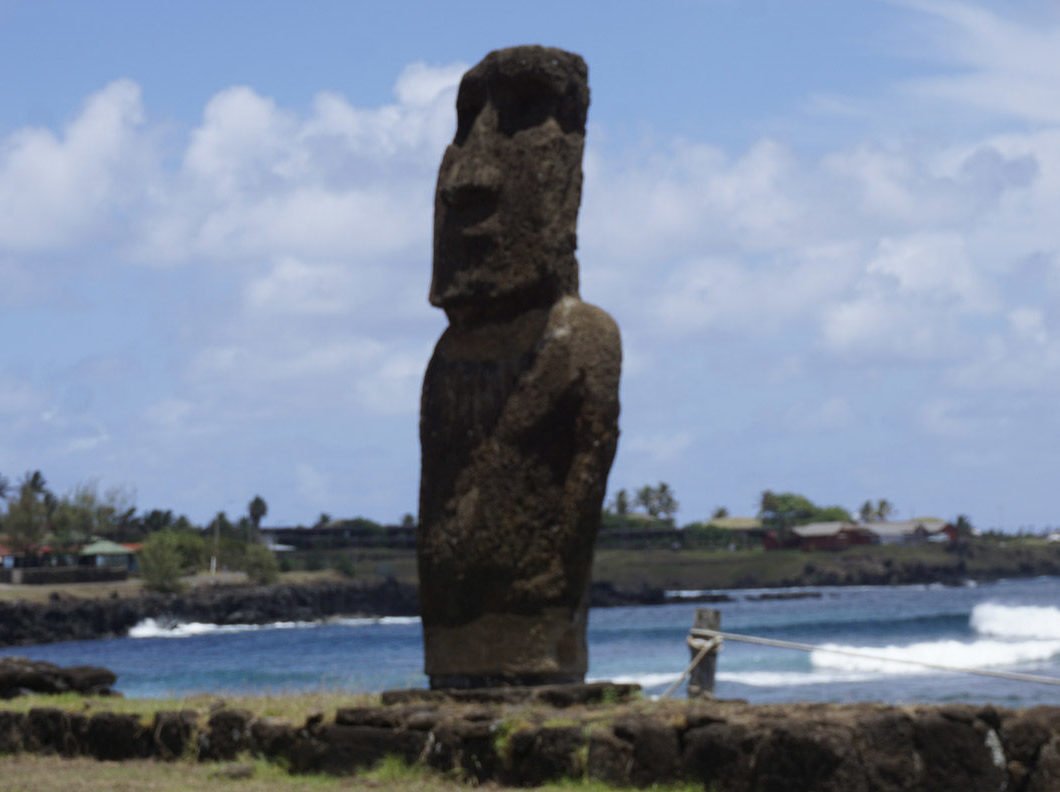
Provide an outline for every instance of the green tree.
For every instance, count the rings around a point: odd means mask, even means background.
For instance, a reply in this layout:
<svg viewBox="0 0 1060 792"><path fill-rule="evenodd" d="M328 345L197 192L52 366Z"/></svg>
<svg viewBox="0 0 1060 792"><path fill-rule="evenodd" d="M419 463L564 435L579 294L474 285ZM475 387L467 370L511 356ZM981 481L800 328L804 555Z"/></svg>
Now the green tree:
<svg viewBox="0 0 1060 792"><path fill-rule="evenodd" d="M675 495L667 483L661 481L656 488L656 505L660 515L667 521L672 523L679 507L679 503L676 499Z"/></svg>
<svg viewBox="0 0 1060 792"><path fill-rule="evenodd" d="M255 542L246 547L243 560L243 568L249 580L258 585L265 585L275 583L279 577L279 566L273 553L263 545Z"/></svg>
<svg viewBox="0 0 1060 792"><path fill-rule="evenodd" d="M880 521L885 521L894 513L894 509L891 503L885 499L878 499L876 507L876 516Z"/></svg>
<svg viewBox="0 0 1060 792"><path fill-rule="evenodd" d="M628 492L624 489L619 489L615 495L613 503L613 510L616 515L623 517L629 515L630 505Z"/></svg>
<svg viewBox="0 0 1060 792"><path fill-rule="evenodd" d="M248 514L256 533L260 528L262 519L266 516L268 509L266 502L260 495L255 495L248 505Z"/></svg>
<svg viewBox="0 0 1060 792"><path fill-rule="evenodd" d="M852 516L848 510L840 506L835 505L829 506L819 507L813 517L813 522L853 522Z"/></svg>
<svg viewBox="0 0 1060 792"><path fill-rule="evenodd" d="M179 559L179 565L183 574L193 574L205 566L209 557L206 541L200 532L192 529L169 528L152 534L148 537L162 535L176 549Z"/></svg>
<svg viewBox="0 0 1060 792"><path fill-rule="evenodd" d="M859 509L859 517L861 522L866 523L872 522L876 516L875 508L870 500L866 500Z"/></svg>
<svg viewBox="0 0 1060 792"><path fill-rule="evenodd" d="M14 495L8 497L7 512L4 521L4 529L10 546L16 553L33 555L42 544L49 531L49 494L43 477L38 470L25 475Z"/></svg>
<svg viewBox="0 0 1060 792"><path fill-rule="evenodd" d="M960 514L957 518L954 525L958 538L965 539L972 537L974 534L974 527L966 515Z"/></svg>
<svg viewBox="0 0 1060 792"><path fill-rule="evenodd" d="M714 510L713 514L711 519L723 519L729 517L729 512L727 508L722 505Z"/></svg>
<svg viewBox="0 0 1060 792"><path fill-rule="evenodd" d="M322 528L328 525L331 521L331 517L328 513L322 512L319 516L316 522L313 527L318 528Z"/></svg>
<svg viewBox="0 0 1060 792"><path fill-rule="evenodd" d="M400 524L402 528L408 529L415 528L417 523L415 516L410 513L403 514Z"/></svg>
<svg viewBox="0 0 1060 792"><path fill-rule="evenodd" d="M759 515L764 527L775 532L779 540L786 541L790 535L791 529L796 525L811 522L816 510L814 504L805 497L796 493L775 493L769 489L762 493Z"/></svg>
<svg viewBox="0 0 1060 792"><path fill-rule="evenodd" d="M853 522L852 517L847 510L839 506L820 507L801 494L788 492L784 493L775 493L769 489L762 493L759 515L764 527L775 532L781 543L786 542L795 526L817 522L836 521Z"/></svg>
<svg viewBox="0 0 1060 792"><path fill-rule="evenodd" d="M222 565L222 539L231 540L232 526L225 512L221 510L208 525L206 530L212 535L211 561L210 568L211 574L216 573L218 567Z"/></svg>
<svg viewBox="0 0 1060 792"><path fill-rule="evenodd" d="M182 570L182 561L179 541L172 531L160 531L147 537L138 555L141 573L145 589L163 593L176 593L184 588L181 578Z"/></svg>
<svg viewBox="0 0 1060 792"><path fill-rule="evenodd" d="M50 519L60 543L74 544L89 540L93 535L126 541L139 538L140 533L134 518L135 508L132 504L132 495L125 489L120 487L110 488L101 495L96 482L81 483L63 497L50 501Z"/></svg>
<svg viewBox="0 0 1060 792"><path fill-rule="evenodd" d="M636 492L636 502L649 516L672 523L679 506L672 490L666 482L661 482L655 487L646 484Z"/></svg>
<svg viewBox="0 0 1060 792"><path fill-rule="evenodd" d="M175 523L174 515L171 510L165 510L153 509L142 516L140 523L144 533L149 534L173 527Z"/></svg>

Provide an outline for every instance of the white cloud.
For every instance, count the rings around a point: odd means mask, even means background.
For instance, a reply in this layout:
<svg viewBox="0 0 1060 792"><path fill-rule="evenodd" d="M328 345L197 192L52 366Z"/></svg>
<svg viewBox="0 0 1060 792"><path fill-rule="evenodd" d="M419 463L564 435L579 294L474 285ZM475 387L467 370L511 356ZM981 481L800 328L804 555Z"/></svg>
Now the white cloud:
<svg viewBox="0 0 1060 792"><path fill-rule="evenodd" d="M1060 348L1053 305L1060 294L1060 228L1054 219L1060 186L1060 130L1055 103L1037 104L1056 90L1055 64L1018 54L1051 48L1056 25L1036 31L1010 20L991 31L994 14L953 2L917 5L951 33L953 74L918 82L905 108L949 110L938 98L1018 119L934 134L931 115L903 137L899 112L879 134L874 101L836 99L861 131L824 151L802 151L775 133L727 150L709 140L654 141L620 152L599 145L606 135L590 135L579 242L586 296L618 317L626 343L623 456L637 461L640 480L653 480L652 467L681 461L694 443L694 433L658 417L661 412L694 417L712 381L703 415L724 415L733 436L778 404L791 404L785 431L858 430L878 400L909 397L915 406L901 413L916 431L965 440L974 417L961 394L1001 389L1014 394L1055 394L1060 387ZM365 108L332 91L317 94L306 109L283 106L259 86L230 87L211 98L192 129L168 134L177 156L162 156L160 126L145 119L137 86L124 80L104 88L61 130L25 129L0 139L0 301L27 301L55 277L45 270L95 244L112 260L184 267L187 273L136 273L146 284L192 284L180 295L160 287L157 326L151 313L86 307L85 327L99 321L101 343L113 343L100 315L106 310L167 342L144 353L143 396L104 383L90 414L108 399L173 448L196 432L224 432L238 443L240 429L259 421L298 437L303 425L326 413L348 437L381 426L413 426L424 365L445 317L427 306L434 174L454 126L453 98L462 67L412 64L397 78L391 103ZM44 427L22 446L100 452L119 447L121 421L41 420L48 374L27 386L0 388L0 414ZM325 503L333 493L323 463L297 451L296 486L312 502ZM657 374L676 365L702 379L686 386ZM122 294L128 282L117 276L97 289ZM375 435L363 441L375 450L389 442Z"/></svg>
<svg viewBox="0 0 1060 792"><path fill-rule="evenodd" d="M918 305L874 295L854 297L830 307L825 311L822 321L822 331L826 348L853 360L872 365L884 360L894 364L903 361L926 361L951 358L960 354L961 333L952 316L945 312L931 312Z"/></svg>
<svg viewBox="0 0 1060 792"><path fill-rule="evenodd" d="M152 175L146 140L142 136L143 113L138 85L121 79L89 97L79 115L58 135L47 129L29 128L18 130L0 142L0 250L25 251L60 249L115 231L116 212L137 200Z"/></svg>
<svg viewBox="0 0 1060 792"><path fill-rule="evenodd" d="M420 389L429 354L425 352L420 354L396 352L390 354L375 367L358 380L356 391L362 404L373 412L380 414L414 414L419 410Z"/></svg>
<svg viewBox="0 0 1060 792"><path fill-rule="evenodd" d="M19 378L0 376L0 415L7 416L19 416L42 409L44 402L43 396L29 383Z"/></svg>
<svg viewBox="0 0 1060 792"><path fill-rule="evenodd" d="M267 274L250 282L246 290L246 302L250 309L277 314L331 315L340 313L352 307L354 276L351 268L336 264L324 264L312 265L298 259L287 257L277 262Z"/></svg>
<svg viewBox="0 0 1060 792"><path fill-rule="evenodd" d="M395 93L401 105L429 105L452 91L453 86L457 85L468 66L461 63L437 67L432 67L420 61L407 66L398 78L395 88Z"/></svg>
<svg viewBox="0 0 1060 792"><path fill-rule="evenodd" d="M659 464L668 463L681 458L692 445L695 439L692 433L687 431L678 431L636 435L628 441L628 450L632 455L644 456L654 463Z"/></svg>
<svg viewBox="0 0 1060 792"><path fill-rule="evenodd" d="M167 398L150 405L145 412L145 416L150 422L163 428L180 428L192 414L195 406L185 399Z"/></svg>
<svg viewBox="0 0 1060 792"><path fill-rule="evenodd" d="M931 398L920 407L918 414L918 420L923 429L931 434L946 437L965 437L970 433L972 428L968 419L959 415L957 405L952 399L942 398Z"/></svg>
<svg viewBox="0 0 1060 792"><path fill-rule="evenodd" d="M100 446L110 441L110 435L104 429L100 428L92 434L76 436L70 439L64 447L63 452L69 454L79 453L96 449Z"/></svg>
<svg viewBox="0 0 1060 792"><path fill-rule="evenodd" d="M814 432L839 430L848 427L852 422L854 415L853 410L845 396L830 396L819 402L813 402L799 405L789 409L786 424L802 431Z"/></svg>
<svg viewBox="0 0 1060 792"><path fill-rule="evenodd" d="M910 81L909 90L934 100L940 98L986 111L1028 120L1053 124L1060 122L1060 64L1054 55L1060 48L1060 17L1055 8L1046 4L1042 7L1041 18L1017 20L1013 15L1002 15L976 4L946 0L903 0L906 4L935 19L939 24L938 32L931 40L933 45L948 54L958 72Z"/></svg>
<svg viewBox="0 0 1060 792"><path fill-rule="evenodd" d="M927 232L898 239L886 238L880 240L876 254L867 266L867 274L894 278L898 292L906 296L917 296L935 302L957 301L959 308L982 309L990 304L986 289L968 257L965 239L962 235L954 233Z"/></svg>
<svg viewBox="0 0 1060 792"><path fill-rule="evenodd" d="M291 257L300 258L329 257L352 261L370 261L429 250L433 175L454 125L453 97L461 66L430 67L419 64L408 68L397 81L397 104L368 109L355 107L340 95L326 91L315 96L310 112L303 115L278 107L274 101L248 87L234 87L218 93L207 103L201 123L192 131L181 168L142 216L138 238L130 240L134 256L168 262L204 256L214 260Z"/></svg>
<svg viewBox="0 0 1060 792"><path fill-rule="evenodd" d="M608 259L658 259L703 252L703 244L725 245L739 239L741 246L753 250L769 249L798 238L801 225L806 218L796 192L796 164L791 153L775 141L764 139L753 145L739 158L730 158L714 147L678 141L659 151L635 152L627 161L611 163L591 156L594 167L587 168L586 199L582 233L593 254Z"/></svg>
<svg viewBox="0 0 1060 792"><path fill-rule="evenodd" d="M664 281L652 308L659 325L677 332L690 332L707 329L731 333L773 333L789 323L814 316L827 300L839 297L849 288L856 271L858 250L853 246L839 243L831 246L792 251L788 254L769 258L749 257L742 259L706 259L672 266L671 275Z"/></svg>
<svg viewBox="0 0 1060 792"><path fill-rule="evenodd" d="M1018 307L1009 312L1008 317L1009 323L1015 336L1025 339L1034 344L1044 345L1050 340L1046 329L1044 313L1040 310L1028 307Z"/></svg>
<svg viewBox="0 0 1060 792"><path fill-rule="evenodd" d="M295 486L298 493L304 501L315 504L320 508L333 501L330 477L308 462L303 461L296 463L294 470Z"/></svg>

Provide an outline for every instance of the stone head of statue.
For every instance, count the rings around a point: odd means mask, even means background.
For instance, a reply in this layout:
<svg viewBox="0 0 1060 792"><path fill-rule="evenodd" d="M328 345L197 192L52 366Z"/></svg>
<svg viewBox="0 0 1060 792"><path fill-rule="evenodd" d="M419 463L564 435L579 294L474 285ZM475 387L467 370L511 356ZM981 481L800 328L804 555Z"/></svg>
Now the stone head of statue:
<svg viewBox="0 0 1060 792"><path fill-rule="evenodd" d="M462 77L457 100L458 129L451 145L447 148L439 172L435 202L434 256L430 303L446 310L451 320L487 316L551 304L564 295L577 293L576 224L582 181L581 165L588 103L587 66L580 56L562 50L532 46L493 51Z"/></svg>

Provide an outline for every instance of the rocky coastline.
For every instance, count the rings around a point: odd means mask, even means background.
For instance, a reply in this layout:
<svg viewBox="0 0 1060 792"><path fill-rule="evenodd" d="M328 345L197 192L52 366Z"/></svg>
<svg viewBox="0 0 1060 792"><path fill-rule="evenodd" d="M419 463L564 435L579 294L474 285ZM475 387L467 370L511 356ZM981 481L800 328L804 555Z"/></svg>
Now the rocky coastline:
<svg viewBox="0 0 1060 792"><path fill-rule="evenodd" d="M413 583L391 578L379 583L339 580L279 584L271 586L232 585L202 586L183 593L166 595L147 593L132 597L78 598L53 593L48 602L0 602L0 647L127 636L130 629L147 619L227 625L319 620L340 616L415 616L419 614L418 590ZM1003 566L970 576L965 569L924 564L850 566L839 576L832 570L818 570L809 561L802 575L792 578L747 577L739 588L784 588L862 585L928 584L961 585L972 579L987 581L1002 578L1060 574L1060 564L1038 563L1016 568ZM732 602L739 599L766 603L777 599L820 598L820 591L747 592L706 585L700 590L671 591L652 584L626 589L608 581L595 581L590 590L591 607Z"/></svg>
<svg viewBox="0 0 1060 792"><path fill-rule="evenodd" d="M47 603L16 602L0 604L0 647L125 636L131 628L147 619L218 624L264 624L283 621L313 621L341 615L405 616L418 614L418 598L415 586L388 579L376 586L339 581L324 581L307 584L281 584L270 586L229 585L200 587L181 594L164 595L147 593L136 597L97 599L81 599L53 594Z"/></svg>

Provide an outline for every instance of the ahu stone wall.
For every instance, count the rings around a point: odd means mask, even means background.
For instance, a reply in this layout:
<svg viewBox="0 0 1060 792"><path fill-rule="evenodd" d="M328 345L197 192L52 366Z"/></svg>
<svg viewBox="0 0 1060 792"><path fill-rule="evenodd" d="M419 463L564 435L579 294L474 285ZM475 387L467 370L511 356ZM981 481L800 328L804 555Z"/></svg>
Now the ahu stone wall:
<svg viewBox="0 0 1060 792"><path fill-rule="evenodd" d="M989 706L911 706L802 704L754 706L739 702L654 702L632 699L630 687L601 685L541 687L528 697L501 690L466 691L459 695L414 690L385 694L382 706L340 709L331 718L316 714L300 724L255 717L242 710L223 709L201 716L194 712L159 712L149 719L112 712L89 714L42 707L23 712L0 710L0 754L27 752L117 760L154 757L159 760L219 761L251 754L282 763L294 773L352 774L392 755L472 782L490 781L529 787L564 778L595 778L621 787L690 782L730 792L1054 792L1060 788L1060 707L1005 710Z"/></svg>

